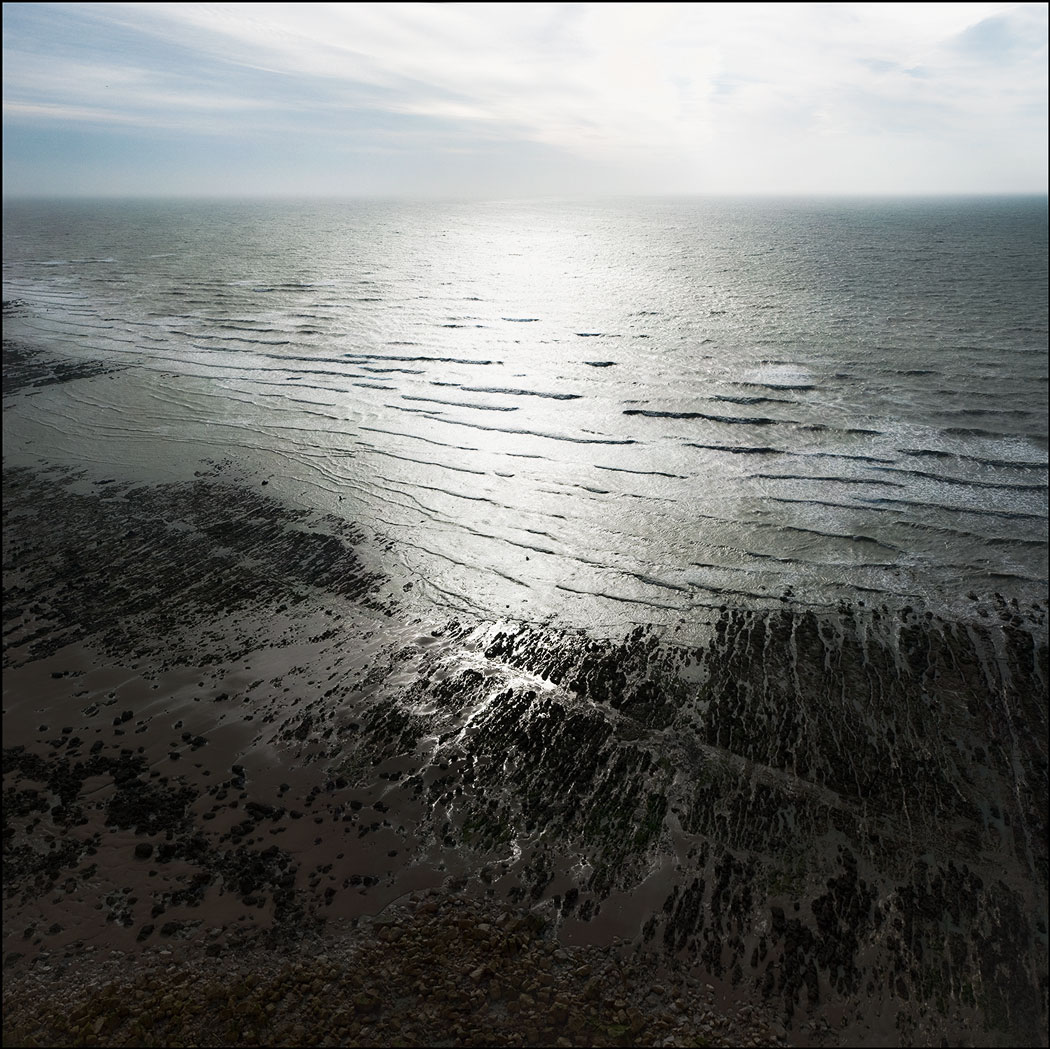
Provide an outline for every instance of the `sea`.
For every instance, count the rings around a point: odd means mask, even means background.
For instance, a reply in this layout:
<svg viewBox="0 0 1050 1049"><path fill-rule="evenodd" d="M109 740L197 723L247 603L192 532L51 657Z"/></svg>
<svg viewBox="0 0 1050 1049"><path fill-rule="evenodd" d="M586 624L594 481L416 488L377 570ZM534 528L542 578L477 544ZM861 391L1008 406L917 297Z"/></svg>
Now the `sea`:
<svg viewBox="0 0 1050 1049"><path fill-rule="evenodd" d="M512 617L612 633L640 624L684 630L729 608L911 607L964 619L995 593L1026 606L1045 601L1047 582L1047 197L916 199L698 199L434 201L22 201L3 204L4 342L97 369L4 403L4 462L69 466L93 478L182 483L216 462L288 503L352 521L373 538L385 572L419 609L437 614Z"/></svg>

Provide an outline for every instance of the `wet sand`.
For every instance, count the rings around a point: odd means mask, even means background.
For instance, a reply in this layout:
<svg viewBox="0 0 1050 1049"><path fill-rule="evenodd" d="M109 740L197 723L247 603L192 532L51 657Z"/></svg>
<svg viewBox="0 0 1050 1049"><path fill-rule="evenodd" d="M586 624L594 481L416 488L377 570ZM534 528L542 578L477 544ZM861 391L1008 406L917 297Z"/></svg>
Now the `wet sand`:
<svg viewBox="0 0 1050 1049"><path fill-rule="evenodd" d="M228 464L212 464L191 483L144 486L51 469L4 469L4 905L5 1041L230 1044L233 1030L156 1018L164 987L229 984L261 1010L239 1042L287 1045L299 1003L318 997L271 994L296 964L310 969L345 1015L326 1037L363 1044L550 1044L697 1044L689 1039L840 1044L1046 1044L1047 668L1045 606L1023 609L996 595L975 595L972 620L949 623L921 610L848 607L823 615L788 606L776 614L722 609L704 642L687 646L643 629L612 640L520 622L431 621L413 614L385 578L373 539L344 521L284 507ZM382 928L416 928L421 950L448 918L447 967L466 994L457 1019L411 1020L425 1004L452 1000L431 964L409 974ZM510 940L500 933L475 944L469 930L533 917L517 927L523 964L511 980L469 975ZM547 956L561 1004L522 989ZM576 974L589 964L623 985L622 998ZM346 984L361 951L382 979ZM253 971L272 991L257 1002L243 982ZM410 990L384 998L383 985L412 977Z"/></svg>

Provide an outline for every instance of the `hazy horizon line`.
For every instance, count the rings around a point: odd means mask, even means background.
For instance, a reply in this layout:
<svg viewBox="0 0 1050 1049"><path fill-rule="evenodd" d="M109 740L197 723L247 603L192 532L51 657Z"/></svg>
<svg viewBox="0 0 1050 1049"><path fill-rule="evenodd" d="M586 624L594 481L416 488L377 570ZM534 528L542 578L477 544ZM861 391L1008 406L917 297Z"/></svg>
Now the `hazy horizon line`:
<svg viewBox="0 0 1050 1049"><path fill-rule="evenodd" d="M752 191L743 193L727 191L665 192L617 192L457 195L453 194L311 193L179 194L1 194L0 200L3 204L26 202L211 202L222 203L279 201L290 202L329 201L352 201L434 203L489 203L537 201L697 200L911 200L1048 198L1048 189L1036 190L970 191L883 191L879 192L837 191L787 192L779 191Z"/></svg>

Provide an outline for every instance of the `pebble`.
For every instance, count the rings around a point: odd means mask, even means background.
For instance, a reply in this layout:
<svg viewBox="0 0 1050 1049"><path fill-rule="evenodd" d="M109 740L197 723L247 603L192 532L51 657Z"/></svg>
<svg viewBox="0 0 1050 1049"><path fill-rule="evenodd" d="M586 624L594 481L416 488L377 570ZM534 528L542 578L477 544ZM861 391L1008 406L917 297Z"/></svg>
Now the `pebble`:
<svg viewBox="0 0 1050 1049"><path fill-rule="evenodd" d="M602 949L553 946L542 928L520 923L511 925L518 949L510 956L494 956L481 966L474 942L452 933L464 911L474 921L485 914L485 904L452 896L404 903L393 917L401 939L398 948L370 935L365 923L341 939L328 939L325 952L312 953L305 942L292 954L256 947L233 952L221 960L198 958L166 964L163 977L149 976L149 959L171 961L171 950L147 952L139 970L129 968L126 957L112 958L104 976L84 958L80 979L44 977L38 964L33 996L5 986L5 1044L21 1044L17 1032L42 1029L38 1041L66 1045L78 1040L69 1017L112 1044L142 1042L138 1024L148 1023L155 1040L167 1044L219 1044L232 1037L247 1045L344 1044L394 1045L453 1041L499 1045L543 1044L570 1045L597 1029L610 1029L613 1042L627 1036L635 1044L693 1044L713 1033L710 1023L699 1027L680 1014L676 1037L668 1038L669 1008L655 1003L666 991L663 985L649 982L650 972ZM741 1026L731 1044L755 1044L769 1029L768 1022L760 1028ZM127 1004L129 1015L122 1018L107 1005L117 999ZM551 963L550 970L538 969L542 958ZM483 924L500 927L498 915Z"/></svg>

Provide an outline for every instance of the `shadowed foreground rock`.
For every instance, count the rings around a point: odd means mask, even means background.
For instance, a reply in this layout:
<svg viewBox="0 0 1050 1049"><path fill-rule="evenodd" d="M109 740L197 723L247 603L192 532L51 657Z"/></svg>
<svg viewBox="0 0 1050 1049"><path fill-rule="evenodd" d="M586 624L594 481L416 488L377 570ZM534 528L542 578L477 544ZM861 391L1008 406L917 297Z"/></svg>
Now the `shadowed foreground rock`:
<svg viewBox="0 0 1050 1049"><path fill-rule="evenodd" d="M5 1013L5 1044L92 1045L480 1045L777 1044L784 1030L749 1007L728 1017L711 1004L712 992L658 983L651 968L620 958L611 948L564 948L544 933L544 921L516 909L482 905L454 891L413 896L377 920L295 952L254 949L231 959L174 965L161 954L145 957L136 975L99 973L79 992L50 983L24 986L13 1008Z"/></svg>

